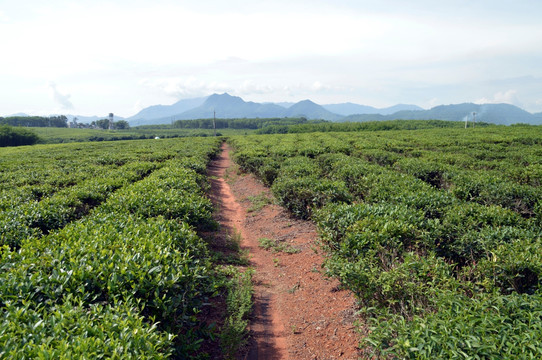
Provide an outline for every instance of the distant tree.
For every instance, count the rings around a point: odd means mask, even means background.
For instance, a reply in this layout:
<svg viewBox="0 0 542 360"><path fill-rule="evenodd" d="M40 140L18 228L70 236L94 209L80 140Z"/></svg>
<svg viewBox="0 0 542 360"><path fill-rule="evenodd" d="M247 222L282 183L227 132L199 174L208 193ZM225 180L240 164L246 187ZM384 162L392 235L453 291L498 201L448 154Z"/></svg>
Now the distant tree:
<svg viewBox="0 0 542 360"><path fill-rule="evenodd" d="M127 121L123 120L119 120L114 123L114 128L117 129L129 129L130 127L129 123Z"/></svg>
<svg viewBox="0 0 542 360"><path fill-rule="evenodd" d="M10 126L2 125L0 128L0 147L12 146L31 145L35 144L40 140L38 136L33 132L27 129L15 128Z"/></svg>
<svg viewBox="0 0 542 360"><path fill-rule="evenodd" d="M0 125L18 126L31 127L67 127L67 117L63 115L59 116L46 117L34 116L15 116L3 118L0 118Z"/></svg>
<svg viewBox="0 0 542 360"><path fill-rule="evenodd" d="M96 120L96 127L103 129L109 129L109 120L107 119Z"/></svg>

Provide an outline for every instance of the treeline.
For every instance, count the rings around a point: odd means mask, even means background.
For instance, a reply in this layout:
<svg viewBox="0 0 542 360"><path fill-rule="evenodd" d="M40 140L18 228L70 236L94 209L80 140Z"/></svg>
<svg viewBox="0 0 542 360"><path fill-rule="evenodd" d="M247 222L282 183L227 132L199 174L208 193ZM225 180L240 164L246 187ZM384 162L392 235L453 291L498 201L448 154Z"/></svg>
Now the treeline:
<svg viewBox="0 0 542 360"><path fill-rule="evenodd" d="M173 128L196 129L227 129L225 128L234 129L260 129L272 126L287 126L303 124L314 124L322 122L324 120L310 121L303 117L297 118L267 118L245 119L214 119L178 120L173 123Z"/></svg>
<svg viewBox="0 0 542 360"><path fill-rule="evenodd" d="M36 143L40 140L37 134L31 131L26 129L14 128L3 124L0 128L0 147L15 146L28 145L32 145Z"/></svg>
<svg viewBox="0 0 542 360"><path fill-rule="evenodd" d="M6 125L23 127L67 127L68 120L66 116L61 115L59 116L44 117L38 116L22 116L0 117L0 125Z"/></svg>
<svg viewBox="0 0 542 360"><path fill-rule="evenodd" d="M385 121L355 122L334 123L332 122L307 123L288 125L280 124L268 126L257 131L260 134L274 134L297 133L324 132L341 132L364 131L408 130L413 130L437 128L461 128L465 126L464 122L436 120L389 120ZM492 124L484 123L477 123L476 126L483 127L492 126Z"/></svg>

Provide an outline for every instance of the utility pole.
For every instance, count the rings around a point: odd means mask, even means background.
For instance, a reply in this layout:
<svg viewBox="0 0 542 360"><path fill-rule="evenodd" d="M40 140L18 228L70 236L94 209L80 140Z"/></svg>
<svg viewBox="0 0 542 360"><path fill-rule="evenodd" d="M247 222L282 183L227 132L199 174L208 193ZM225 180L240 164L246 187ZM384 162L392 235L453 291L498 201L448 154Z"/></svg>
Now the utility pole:
<svg viewBox="0 0 542 360"><path fill-rule="evenodd" d="M214 135L216 138L216 111L214 109L213 123Z"/></svg>
<svg viewBox="0 0 542 360"><path fill-rule="evenodd" d="M476 119L476 112L473 112L473 129L475 127Z"/></svg>

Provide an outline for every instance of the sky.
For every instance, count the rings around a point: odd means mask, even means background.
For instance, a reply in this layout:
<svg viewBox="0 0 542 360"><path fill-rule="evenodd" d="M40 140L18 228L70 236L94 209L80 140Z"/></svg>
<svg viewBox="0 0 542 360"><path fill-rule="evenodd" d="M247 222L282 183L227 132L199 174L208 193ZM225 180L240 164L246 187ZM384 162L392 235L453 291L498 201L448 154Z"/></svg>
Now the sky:
<svg viewBox="0 0 542 360"><path fill-rule="evenodd" d="M31 115L67 114L102 117L110 112L127 118L145 107L224 92L255 102L295 102L308 99L321 104L350 102L377 107L386 107L401 103L429 108L442 104L473 103L510 103L531 112L542 112L542 0L412 0L408 1L390 0L272 0L196 0L109 0L0 0L0 116L24 113Z"/></svg>

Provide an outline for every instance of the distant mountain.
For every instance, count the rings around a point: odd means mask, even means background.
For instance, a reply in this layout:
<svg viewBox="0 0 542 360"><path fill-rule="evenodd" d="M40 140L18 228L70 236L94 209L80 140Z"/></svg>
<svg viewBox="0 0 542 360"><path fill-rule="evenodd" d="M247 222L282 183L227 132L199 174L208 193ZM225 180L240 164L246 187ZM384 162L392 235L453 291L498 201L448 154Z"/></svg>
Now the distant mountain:
<svg viewBox="0 0 542 360"><path fill-rule="evenodd" d="M346 116L354 114L376 114L387 115L392 114L398 111L407 110L413 111L416 110L422 110L424 109L416 105L402 104L395 105L391 107L383 108L376 108L371 106L361 105L353 103L346 103L323 105L325 109L334 113Z"/></svg>
<svg viewBox="0 0 542 360"><path fill-rule="evenodd" d="M345 116L353 114L375 114L379 113L377 108L369 106L356 104L349 102L345 103L335 104L322 105L325 109L331 112Z"/></svg>
<svg viewBox="0 0 542 360"><path fill-rule="evenodd" d="M322 106L315 103L309 100L303 100L289 107L286 112L284 116L291 117L296 117L303 116L309 119L321 119L333 121L341 120L342 116L331 112L327 110Z"/></svg>
<svg viewBox="0 0 542 360"><path fill-rule="evenodd" d="M398 104L390 107L378 109L378 113L384 115L390 115L395 113L399 111L423 111L424 109L416 105L408 104Z"/></svg>
<svg viewBox="0 0 542 360"><path fill-rule="evenodd" d="M407 110L399 111L389 115L353 115L343 118L342 121L363 121L386 120L402 119L407 120L427 120L432 119L456 121L465 121L465 119L472 121L473 117L473 113L476 113L476 121L507 125L518 123L526 123L536 125L542 124L542 119L532 114L513 105L505 104L484 104L462 103L464 104L446 105L438 106L428 110L417 110L411 111Z"/></svg>
<svg viewBox="0 0 542 360"><path fill-rule="evenodd" d="M31 116L25 113L14 113L16 114L12 114L5 117L27 117Z"/></svg>
<svg viewBox="0 0 542 360"><path fill-rule="evenodd" d="M172 119L177 120L174 116L201 105L206 101L208 97L197 98L187 99L181 100L171 105L156 105L145 108L136 114L127 119L132 126L169 123Z"/></svg>
<svg viewBox="0 0 542 360"><path fill-rule="evenodd" d="M304 116L309 119L321 119L333 121L373 121L377 120L410 119L416 120L433 119L460 121L464 121L466 117L471 120L473 112L476 112L476 121L507 125L517 123L542 124L542 113L532 114L515 106L507 104L478 104L468 103L438 106L428 110L423 109L415 105L400 104L386 108L379 108L351 103L333 104L321 106L309 100L304 100L297 103L266 103L246 102L242 98L225 94L216 94L206 97L183 100L171 105L159 105L148 107L128 119L132 126L147 124L167 124L174 120L183 120L207 118L212 118L216 111L216 118L263 118ZM105 117L89 118L88 122L100 119ZM81 122L86 122L87 117L78 117Z"/></svg>
<svg viewBox="0 0 542 360"><path fill-rule="evenodd" d="M294 102L277 102L279 103L274 103L274 104L284 107L284 108L288 108L295 104Z"/></svg>
<svg viewBox="0 0 542 360"><path fill-rule="evenodd" d="M264 104L252 102L245 102L242 98L225 94L214 94L208 97L202 105L177 115L175 119L183 119L181 120L191 119L212 118L216 112L216 118L255 118L282 117L285 109L277 104Z"/></svg>

